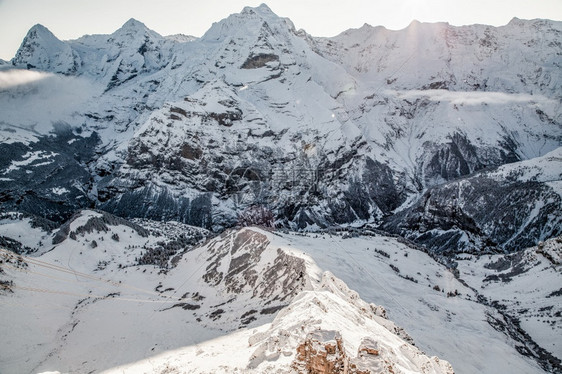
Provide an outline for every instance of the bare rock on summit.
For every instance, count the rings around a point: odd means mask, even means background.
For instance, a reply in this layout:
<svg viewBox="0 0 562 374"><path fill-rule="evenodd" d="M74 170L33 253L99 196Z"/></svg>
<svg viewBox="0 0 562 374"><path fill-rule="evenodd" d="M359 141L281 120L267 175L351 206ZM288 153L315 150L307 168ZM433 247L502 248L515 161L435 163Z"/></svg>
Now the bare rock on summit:
<svg viewBox="0 0 562 374"><path fill-rule="evenodd" d="M297 357L292 367L300 373L330 374L347 373L348 359L345 353L342 340L341 335L338 331L328 330L318 330L309 333L303 343L297 347Z"/></svg>

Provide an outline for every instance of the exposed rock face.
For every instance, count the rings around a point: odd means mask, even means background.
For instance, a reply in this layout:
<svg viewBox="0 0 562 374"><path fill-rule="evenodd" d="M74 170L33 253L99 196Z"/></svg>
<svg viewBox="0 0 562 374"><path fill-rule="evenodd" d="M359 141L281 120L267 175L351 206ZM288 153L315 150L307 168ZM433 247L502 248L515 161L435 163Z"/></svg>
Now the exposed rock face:
<svg viewBox="0 0 562 374"><path fill-rule="evenodd" d="M12 65L21 66L28 69L32 68L66 74L76 73L77 68L80 64L80 59L75 51L66 43L61 41L52 34L50 30L43 26L38 24L31 28L24 39L21 46L18 50L16 55L12 61Z"/></svg>
<svg viewBox="0 0 562 374"><path fill-rule="evenodd" d="M297 356L292 366L298 373L307 374L364 374L395 373L400 371L389 360L381 357L381 348L379 344L371 338L364 338L361 342L356 356L351 358L346 354L340 333L337 331L316 330L308 334L304 342L297 347Z"/></svg>
<svg viewBox="0 0 562 374"><path fill-rule="evenodd" d="M347 374L348 359L345 353L340 333L336 331L330 331L318 330L309 333L303 343L297 347L297 356L293 366L298 373L321 374Z"/></svg>
<svg viewBox="0 0 562 374"><path fill-rule="evenodd" d="M562 237L557 237L544 242L539 242L537 252L543 255L555 266L562 265Z"/></svg>
<svg viewBox="0 0 562 374"><path fill-rule="evenodd" d="M380 358L380 347L377 342L370 338L366 338L362 340L356 357L350 361L348 373L351 374L373 374L383 372L384 364ZM390 365L385 368L389 371L392 370L392 366Z"/></svg>
<svg viewBox="0 0 562 374"><path fill-rule="evenodd" d="M266 66L266 64L273 61L277 61L279 60L279 56L272 54L259 54L254 56L250 56L244 63L241 67L243 69L253 69L260 68Z"/></svg>
<svg viewBox="0 0 562 374"><path fill-rule="evenodd" d="M459 133L454 133L445 144L435 145L430 152L431 156L426 159L423 165L423 174L425 177L425 185L430 186L443 181L449 181L460 177L469 175L490 165L499 165L519 161L520 159L514 150L515 146L510 147L506 144L503 148L491 149L480 149L469 141L466 135Z"/></svg>
<svg viewBox="0 0 562 374"><path fill-rule="evenodd" d="M93 35L66 42L59 40L43 26L33 26L12 63L16 67L42 70L87 80L96 87L89 100L71 115L65 132L24 133L16 117L0 127L7 151L0 156L0 200L5 206L62 222L78 208L95 207L123 217L178 221L219 231L239 223L240 214L255 205L273 213L276 225L296 229L315 229L355 223L380 223L438 251L476 250L497 245L510 250L561 231L553 213L557 203L539 211L528 240L520 238L527 229L515 210L524 209L520 203L495 205L498 193L477 203L479 211L495 211L488 216L447 206L442 200L452 193L444 184L508 163L540 157L562 145L561 113L559 109L562 75L558 59L562 24L546 20L516 21L504 27L412 23L407 29L395 32L367 25L332 38L315 38L295 29L290 20L278 17L267 7L248 8L213 25L203 37L186 43L165 38L133 19L111 35ZM531 200L535 206L551 198L542 180L537 185L520 187L534 192L508 191L511 198ZM470 198L488 194L486 188L474 188ZM56 162L32 162L37 153ZM553 228L540 231L540 224ZM0 94L9 99L12 91Z"/></svg>
<svg viewBox="0 0 562 374"><path fill-rule="evenodd" d="M435 252L447 255L462 252L482 253L495 251L499 249L510 252L535 245L540 241L560 235L562 231L562 217L557 212L562 211L562 198L558 187L561 176L562 164L561 151L557 150L533 162L529 161L510 165L493 171L483 172L467 178L430 188L410 207L386 219L383 227L392 232L398 233L426 246Z"/></svg>
<svg viewBox="0 0 562 374"><path fill-rule="evenodd" d="M20 143L2 144L0 155L0 168L9 170L10 178L0 178L0 199L3 211L16 210L33 214L60 223L71 217L78 209L91 207L92 203L87 191L92 182L90 173L87 164L95 154L95 148L99 143L99 137L95 132L88 136L75 139L70 128L61 124L53 136L42 137L29 147Z"/></svg>
<svg viewBox="0 0 562 374"><path fill-rule="evenodd" d="M269 307L262 310L262 314L271 314L290 301L302 290L310 287L310 281L307 276L305 264L302 259L289 255L280 249L275 250L275 258L264 266L265 257L272 255L263 253L268 247L269 241L265 235L250 229L246 229L241 231L229 230L206 245L208 253L208 264L203 278L209 285L224 287L226 293L234 295L247 294L256 299L264 300Z"/></svg>

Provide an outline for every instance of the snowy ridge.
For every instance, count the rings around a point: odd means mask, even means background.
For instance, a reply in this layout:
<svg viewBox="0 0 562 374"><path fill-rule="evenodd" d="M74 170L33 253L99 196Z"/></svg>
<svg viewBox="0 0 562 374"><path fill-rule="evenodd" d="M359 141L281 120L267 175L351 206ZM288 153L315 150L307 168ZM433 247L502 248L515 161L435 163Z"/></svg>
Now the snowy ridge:
<svg viewBox="0 0 562 374"><path fill-rule="evenodd" d="M499 181L507 179L508 181L515 179L521 181L544 182L562 196L560 185L562 178L562 172L560 168L562 160L562 146L546 154L545 156L530 160L524 161L519 164L506 165L499 168L494 172L490 173L491 177Z"/></svg>
<svg viewBox="0 0 562 374"><path fill-rule="evenodd" d="M179 34L172 34L174 35L169 35L165 36L165 38L171 40L182 43L189 42L193 41L197 39L197 37L191 35Z"/></svg>
<svg viewBox="0 0 562 374"><path fill-rule="evenodd" d="M319 355L305 355L302 347L323 347L331 342L321 337L337 335L341 349L332 358L343 365L376 368L386 361L394 367L422 373L426 364L446 373L450 366L420 353L411 343L429 355L447 359L458 373L484 372L541 373L559 369L562 356L557 340L560 325L559 290L560 239L555 239L517 254L476 257L465 255L457 259L457 270L451 271L422 252L390 237L377 235L348 237L319 234L276 233L254 228L230 230L201 244L206 233L175 223L139 221L132 223L102 212L85 211L58 229L39 229L35 240L49 236L55 244L44 243L33 255L20 258L3 251L0 278L2 285L2 313L12 317L3 321L2 328L11 337L10 344L3 340L0 358L2 372L40 371L55 368L63 372L80 370L151 371L161 367L196 367L202 372L245 370L259 372L305 366L316 361ZM1 236L16 241L29 222L25 219L0 225ZM20 324L29 324L32 334L17 330ZM136 344L123 346L122 339ZM232 349L239 353L233 358Z"/></svg>
<svg viewBox="0 0 562 374"><path fill-rule="evenodd" d="M411 372L453 373L451 366L446 362L434 357L430 358L424 355L416 348L406 343L381 325L386 320L373 314L368 309L360 308L337 295L331 292L305 291L297 296L289 306L281 311L272 322L251 332L246 330L235 333L230 336L193 347L184 348L173 352L160 355L148 361L144 360L131 365L123 366L106 372L150 372L156 368L167 368L171 370L181 370L188 366L193 373L227 373L237 370L247 373L261 373L265 372L288 373L306 371L306 367L331 367L330 347L335 345L332 336L339 336L338 352L340 356L335 358L335 363L350 373L358 373L357 367L372 374L383 368L397 372L404 370ZM308 359L294 353L311 339L329 352L327 359ZM327 274L323 282L333 282L333 275ZM231 357L235 350L236 358Z"/></svg>
<svg viewBox="0 0 562 374"><path fill-rule="evenodd" d="M179 368L193 367L189 360L204 360L199 372L226 372L239 368L254 372L274 370L291 373L291 365L306 364L306 360L297 360L297 345L302 344L311 332L324 329L340 331L347 362L351 363L369 339L377 342L373 348L379 352L371 357L373 368L383 364L419 372L429 365L439 372L453 372L447 362L427 357L403 339L412 340L405 332L387 319L383 308L364 302L340 280L320 270L311 258L292 249L281 249L275 245L275 235L253 228L227 232L195 248L189 246L171 259L173 266L163 272L150 265L139 265L139 256L159 240L149 230L104 213L86 210L56 232L51 250L35 257L18 257L2 250L2 307L13 318L34 319L35 335L14 335L14 344L3 346L1 364L4 372L37 371L53 368L63 371L100 370L195 343L196 350L206 352L202 357L191 356L192 348L161 354L160 358L109 370L136 370L146 365L171 363ZM217 356L212 343L205 340L220 337L221 344L240 345L240 335L250 342L235 361L229 353L225 359L209 360L207 354ZM136 347L119 348L121 338L135 343ZM258 327L258 335L249 328L229 335L239 327ZM1 327L12 335L15 324ZM31 305L32 299L41 311L40 317ZM320 310L310 309L310 301L314 301ZM194 334L185 337L186 324ZM275 336L286 336L280 342ZM20 360L27 357L25 366ZM117 353L109 359L109 352Z"/></svg>
<svg viewBox="0 0 562 374"><path fill-rule="evenodd" d="M541 157L502 166L494 170L485 171L428 189L419 200L406 209L387 219L384 228L426 245L434 251L452 255L456 252L482 253L502 251L514 251L535 245L540 241L561 235L561 222L562 197L561 193L562 167L561 147ZM513 219L509 218L514 213Z"/></svg>

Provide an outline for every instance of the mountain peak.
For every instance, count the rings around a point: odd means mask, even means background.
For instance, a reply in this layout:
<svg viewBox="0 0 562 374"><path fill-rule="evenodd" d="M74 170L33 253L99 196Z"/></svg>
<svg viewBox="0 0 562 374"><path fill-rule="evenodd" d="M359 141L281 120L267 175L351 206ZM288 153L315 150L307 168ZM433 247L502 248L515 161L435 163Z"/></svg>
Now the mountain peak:
<svg viewBox="0 0 562 374"><path fill-rule="evenodd" d="M66 43L60 40L47 28L39 23L31 27L12 61L13 65L22 67L33 68L37 68L43 70L67 73L73 70L74 64L74 58L70 46Z"/></svg>
<svg viewBox="0 0 562 374"><path fill-rule="evenodd" d="M122 29L129 30L133 29L138 30L143 30L148 29L145 24L133 18L131 18L120 28Z"/></svg>
<svg viewBox="0 0 562 374"><path fill-rule="evenodd" d="M271 15L275 15L275 14L269 7L269 6L264 3L263 3L256 7L244 7L241 13L244 14L253 14L257 13L261 15L265 15L266 14Z"/></svg>
<svg viewBox="0 0 562 374"><path fill-rule="evenodd" d="M142 39L144 39L144 35L148 34L151 37L159 39L163 37L156 32L150 29L143 23L133 18L132 18L125 22L122 27L115 31L112 35L113 38L118 37L118 39L124 37L128 39L134 38L135 40L138 36L142 36Z"/></svg>
<svg viewBox="0 0 562 374"><path fill-rule="evenodd" d="M36 24L30 28L25 38L23 44L27 40L33 40L40 39L45 41L54 40L61 42L60 41L48 28L40 24Z"/></svg>
<svg viewBox="0 0 562 374"><path fill-rule="evenodd" d="M418 27L422 24L421 23L419 20L415 19L413 19L407 27L408 28L414 27Z"/></svg>
<svg viewBox="0 0 562 374"><path fill-rule="evenodd" d="M521 19L517 17L513 17L508 23L508 24L506 25L511 26L523 27L528 21L524 19Z"/></svg>
<svg viewBox="0 0 562 374"><path fill-rule="evenodd" d="M36 25L32 26L28 32L28 34L32 32L32 31L39 32L44 32L51 33L49 29L41 24L34 24Z"/></svg>
<svg viewBox="0 0 562 374"><path fill-rule="evenodd" d="M266 4L262 4L257 7L245 7L240 13L236 13L216 23L203 35L202 40L221 40L232 37L234 32L244 36L253 35L259 31L264 22L270 25L277 24L281 22L290 27L294 28L289 19L278 17Z"/></svg>
<svg viewBox="0 0 562 374"><path fill-rule="evenodd" d="M365 23L358 29L357 29L358 31L367 32L372 32L375 30L383 30L387 29L383 26L373 26L367 23Z"/></svg>

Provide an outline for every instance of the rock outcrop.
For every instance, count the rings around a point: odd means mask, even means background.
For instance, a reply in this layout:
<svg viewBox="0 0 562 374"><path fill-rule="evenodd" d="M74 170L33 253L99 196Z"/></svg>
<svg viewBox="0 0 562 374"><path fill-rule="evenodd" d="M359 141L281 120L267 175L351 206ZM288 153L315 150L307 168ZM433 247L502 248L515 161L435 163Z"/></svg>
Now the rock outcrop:
<svg viewBox="0 0 562 374"><path fill-rule="evenodd" d="M293 368L299 373L322 374L348 374L348 359L345 353L341 336L338 331L330 331L318 330L309 333L303 343L297 347L297 356L293 364Z"/></svg>

